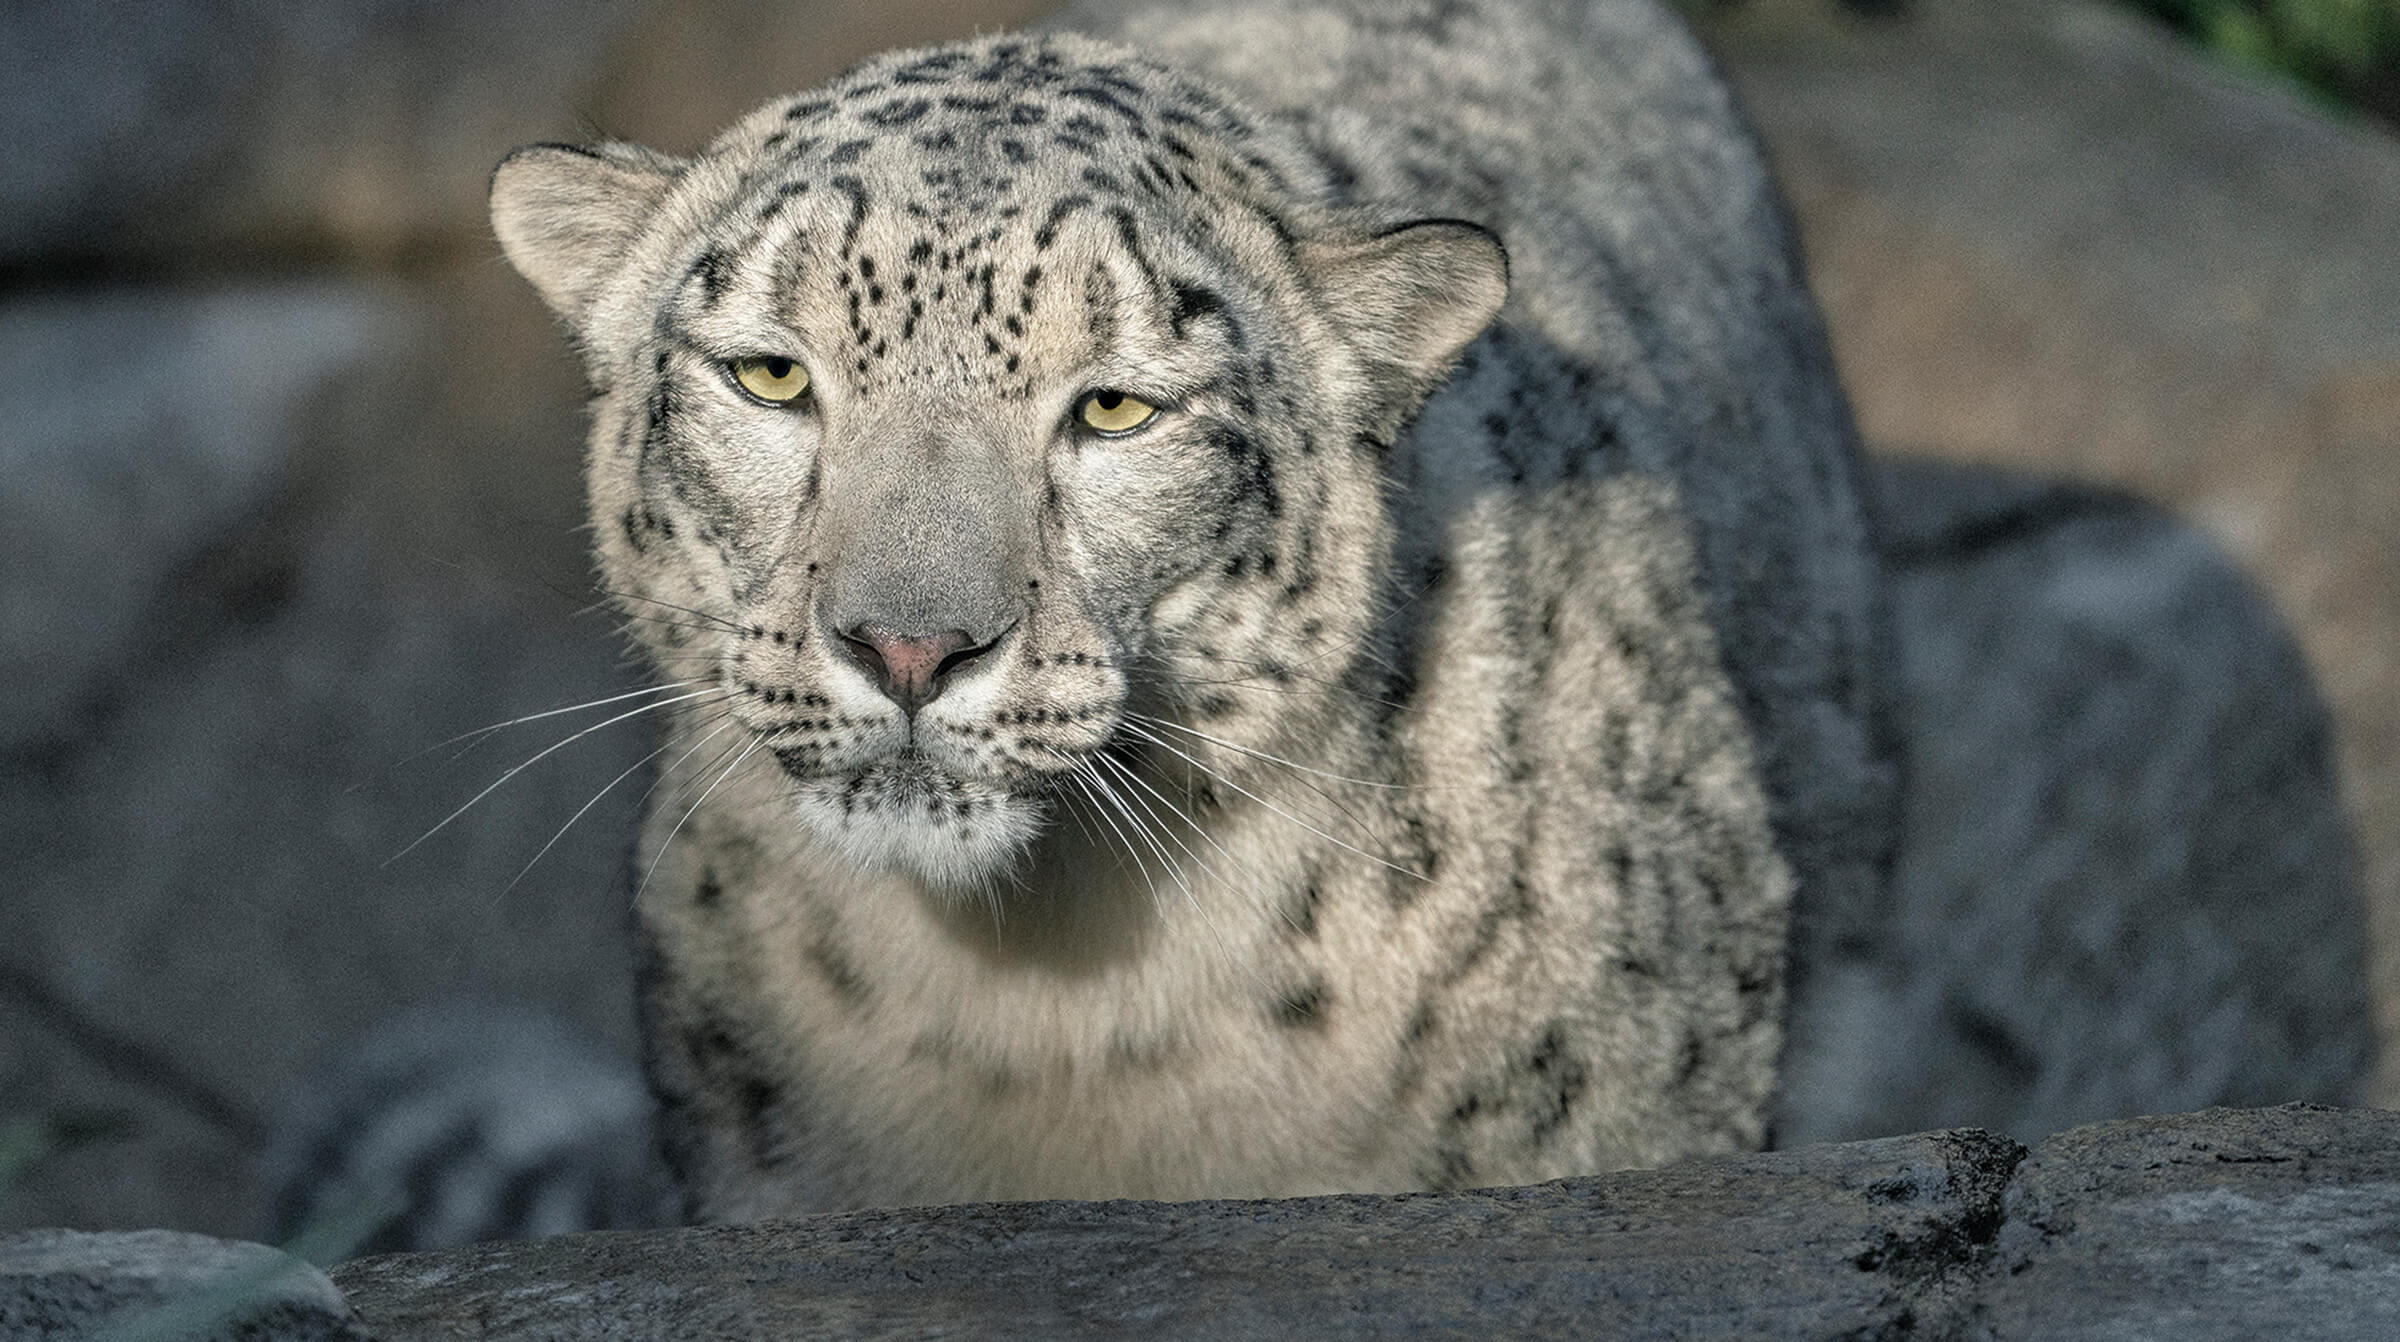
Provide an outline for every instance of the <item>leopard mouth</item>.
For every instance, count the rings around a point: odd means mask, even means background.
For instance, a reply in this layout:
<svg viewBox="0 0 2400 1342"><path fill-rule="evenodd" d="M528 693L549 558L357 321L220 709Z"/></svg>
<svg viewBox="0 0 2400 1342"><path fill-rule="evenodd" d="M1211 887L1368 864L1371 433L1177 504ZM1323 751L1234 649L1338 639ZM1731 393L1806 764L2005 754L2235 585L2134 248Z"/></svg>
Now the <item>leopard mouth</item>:
<svg viewBox="0 0 2400 1342"><path fill-rule="evenodd" d="M1050 707L983 711L969 718L918 714L903 731L887 719L863 741L848 734L838 715L811 711L810 717L755 730L784 773L800 829L861 871L909 873L942 890L983 888L1020 863L1057 816L1063 787L1090 749L1073 740L1085 718ZM1064 734L1069 740L1030 739Z"/></svg>
<svg viewBox="0 0 2400 1342"><path fill-rule="evenodd" d="M903 747L885 759L860 770L853 778L861 786L878 789L895 803L921 800L937 805L943 798L957 796L966 790L966 780L938 765L919 748L912 745Z"/></svg>
<svg viewBox="0 0 2400 1342"><path fill-rule="evenodd" d="M833 786L844 803L845 814L871 808L903 814L913 806L937 806L945 798L964 793L967 781L934 763L923 751L911 745L868 763L830 774L818 768L802 773L787 763L785 767L806 783Z"/></svg>
<svg viewBox="0 0 2400 1342"><path fill-rule="evenodd" d="M799 820L836 851L860 869L911 872L935 888L954 891L981 887L1020 860L1025 849L1047 824L1047 806L1011 790L957 775L913 747L838 775L814 774L794 784Z"/></svg>

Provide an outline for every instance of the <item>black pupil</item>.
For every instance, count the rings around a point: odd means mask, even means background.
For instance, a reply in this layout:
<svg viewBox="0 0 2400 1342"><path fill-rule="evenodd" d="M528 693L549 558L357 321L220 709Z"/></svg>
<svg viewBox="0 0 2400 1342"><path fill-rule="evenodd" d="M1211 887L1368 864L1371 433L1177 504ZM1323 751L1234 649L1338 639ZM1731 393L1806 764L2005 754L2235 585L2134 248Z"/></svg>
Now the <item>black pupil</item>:
<svg viewBox="0 0 2400 1342"><path fill-rule="evenodd" d="M789 376L793 366L792 361L784 358L769 358L763 361L764 368L771 379L780 381Z"/></svg>
<svg viewBox="0 0 2400 1342"><path fill-rule="evenodd" d="M1124 398L1122 394L1111 391L1105 391L1094 394L1094 402L1103 412L1114 412L1123 402Z"/></svg>

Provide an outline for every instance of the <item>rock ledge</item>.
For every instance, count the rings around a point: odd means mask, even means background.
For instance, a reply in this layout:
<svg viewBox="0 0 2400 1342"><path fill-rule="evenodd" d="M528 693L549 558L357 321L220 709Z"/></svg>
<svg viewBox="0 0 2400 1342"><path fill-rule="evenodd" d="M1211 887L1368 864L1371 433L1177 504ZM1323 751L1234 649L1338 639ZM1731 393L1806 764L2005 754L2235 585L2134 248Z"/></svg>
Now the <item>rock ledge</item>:
<svg viewBox="0 0 2400 1342"><path fill-rule="evenodd" d="M1484 1335L1512 1337L2352 1338L2400 1337L2400 1113L2293 1105L2103 1123L2060 1133L2032 1152L1979 1130L1938 1132L1466 1193L1183 1203L1063 1202L871 1211L752 1226L600 1234L355 1260L331 1274L377 1339L1138 1335L1152 1337Z"/></svg>

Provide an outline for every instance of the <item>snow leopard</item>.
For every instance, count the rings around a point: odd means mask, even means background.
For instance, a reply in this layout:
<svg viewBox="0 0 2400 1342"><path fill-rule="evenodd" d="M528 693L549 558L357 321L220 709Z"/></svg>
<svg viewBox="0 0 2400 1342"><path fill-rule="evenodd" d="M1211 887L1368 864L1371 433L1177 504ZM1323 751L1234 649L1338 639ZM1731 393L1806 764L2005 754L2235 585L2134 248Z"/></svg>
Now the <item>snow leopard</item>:
<svg viewBox="0 0 2400 1342"><path fill-rule="evenodd" d="M2087 903L2106 929L2171 917L2188 864L2088 890L2077 880L2157 836L2107 831L2106 805L1994 827L1989 778L2057 789L2053 754L2015 776L1951 753L1912 773L1912 739L1989 700L1972 749L2028 750L2008 711L2028 684L2085 703L2053 658L2004 656L2013 603L2093 548L2079 532L2048 568L1983 564L2035 548L1988 485L1863 460L1781 204L1729 91L1673 16L1645 0L1189 0L1073 7L1038 29L891 53L758 110L688 157L617 142L518 150L492 179L500 244L569 331L591 383L588 485L601 584L657 673L663 764L634 868L646 1058L662 1150L697 1221L987 1199L1256 1197L1521 1183L1911 1125L1993 1076L1967 1120L2020 1125L2237 1091L2211 1061L2126 1069L2184 1035L2305 1059L2263 1084L2337 1099L2364 1060L2356 911L2307 679L2269 618L2171 521L2142 530L2222 612L2225 646L2270 648L2225 678L2225 717L2257 693L2300 705L2268 730L2289 767L2220 808L2295 836L2175 932L2085 945L2073 969L2193 988L2154 1010L2109 999L2128 1047L2092 1052L2124 1086L2056 1083L2090 1019L2035 1009L2059 966L2039 937L1980 988L1946 930L1982 955ZM2107 783L2208 772L2207 749L2147 772L2144 736L2173 735L2185 698L2134 694L2099 748L2132 750ZM2134 684L2181 655L2162 607L2112 664ZM2310 931L2207 939L2270 892ZM2046 885L1970 869L2042 849ZM2197 825L2162 783L2141 818Z"/></svg>
<svg viewBox="0 0 2400 1342"><path fill-rule="evenodd" d="M894 53L750 115L688 160L619 145L522 150L496 170L492 216L505 252L573 331L593 385L589 483L602 578L673 691L670 780L650 814L640 906L648 1062L670 1155L700 1217L722 1221L862 1205L1018 1198L1257 1196L1502 1184L1758 1147L1768 1136L1795 883L1838 903L1874 877L1891 789L1873 752L1873 594L1852 437L1766 176L1697 48L1646 5L1278 3L1068 15L1056 28Z"/></svg>

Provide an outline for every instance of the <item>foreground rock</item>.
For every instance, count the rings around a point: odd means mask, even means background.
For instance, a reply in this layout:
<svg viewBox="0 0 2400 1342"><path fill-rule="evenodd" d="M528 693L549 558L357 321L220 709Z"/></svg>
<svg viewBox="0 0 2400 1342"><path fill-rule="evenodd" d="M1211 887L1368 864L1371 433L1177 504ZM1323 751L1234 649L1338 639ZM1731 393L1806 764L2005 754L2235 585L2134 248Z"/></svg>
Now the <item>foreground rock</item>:
<svg viewBox="0 0 2400 1342"><path fill-rule="evenodd" d="M339 1292L323 1273L304 1262L266 1246L163 1230L109 1233L39 1230L0 1237L0 1337L26 1341L104 1337L120 1342L148 1339L206 1342L215 1339L272 1339L276 1342L364 1342Z"/></svg>
<svg viewBox="0 0 2400 1342"><path fill-rule="evenodd" d="M2064 1132L2043 1143L2019 1169L2006 1197L2007 1219L1976 1308L1977 1336L2058 1340L2170 1337L2187 1342L2259 1339L2387 1339L2400 1337L2400 1114L2287 1106L2100 1124Z"/></svg>
<svg viewBox="0 0 2400 1342"><path fill-rule="evenodd" d="M1486 1331L1505 1337L1586 1336L1599 1321L1621 1335L1740 1336L1872 1332L1913 1311L1946 1310L1999 1226L2001 1190L2022 1149L1982 1133L1964 1132L1899 1138L1463 1194L1188 1203L1058 1202L865 1212L751 1227L595 1235L362 1260L339 1268L339 1281L380 1339L712 1337L1047 1336L1120 1331L1160 1338Z"/></svg>
<svg viewBox="0 0 2400 1342"><path fill-rule="evenodd" d="M1484 1335L1497 1337L2374 1338L2400 1334L2400 1114L2293 1106L2095 1124L2046 1141L2028 1161L2014 1143L1968 1129L1459 1194L1190 1203L1044 1203L865 1212L751 1227L589 1235L352 1261L332 1274L377 1339L1130 1335L1153 1337Z"/></svg>
<svg viewBox="0 0 2400 1342"><path fill-rule="evenodd" d="M2176 1339L2387 1339L2400 1330L2400 1113L2288 1105L2101 1123L2056 1135L2033 1152L1976 1130L1933 1133L1466 1193L1185 1203L1061 1202L874 1211L744 1227L591 1234L354 1260L326 1276L273 1249L163 1231L99 1235L43 1230L0 1239L0 1337L435 1340L1137 1335L1146 1337L1421 1336L1692 1338Z"/></svg>

